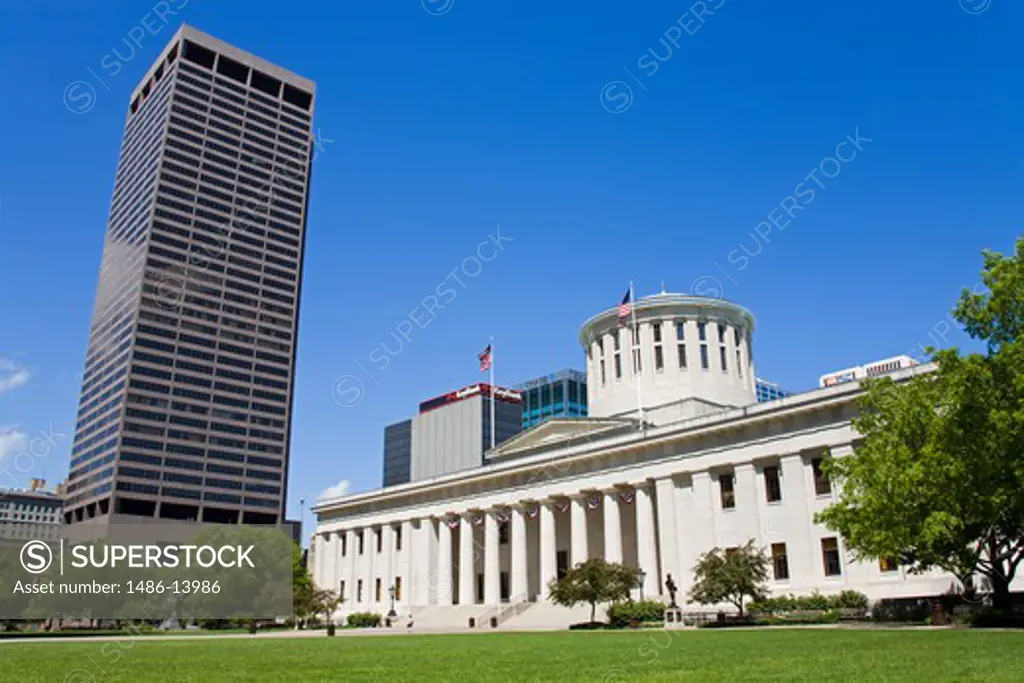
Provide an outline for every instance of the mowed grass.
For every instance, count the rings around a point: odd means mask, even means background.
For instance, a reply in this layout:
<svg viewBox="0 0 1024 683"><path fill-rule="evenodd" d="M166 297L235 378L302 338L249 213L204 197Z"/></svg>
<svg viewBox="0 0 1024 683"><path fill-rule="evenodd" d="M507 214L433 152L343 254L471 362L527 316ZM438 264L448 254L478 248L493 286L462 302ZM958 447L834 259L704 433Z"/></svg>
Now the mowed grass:
<svg viewBox="0 0 1024 683"><path fill-rule="evenodd" d="M716 632L647 631L604 633L504 633L453 635L287 638L163 641L140 638L113 643L0 643L0 681L90 683L285 681L304 683L320 681L586 681L825 681L1024 681L1024 633L964 631L775 630Z"/></svg>

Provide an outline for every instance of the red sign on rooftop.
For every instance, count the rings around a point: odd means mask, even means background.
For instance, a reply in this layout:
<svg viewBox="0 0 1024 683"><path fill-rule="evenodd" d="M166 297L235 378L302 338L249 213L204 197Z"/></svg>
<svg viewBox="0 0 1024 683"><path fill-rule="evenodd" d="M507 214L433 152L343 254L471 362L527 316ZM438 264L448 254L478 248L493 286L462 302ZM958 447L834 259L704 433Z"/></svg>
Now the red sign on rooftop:
<svg viewBox="0 0 1024 683"><path fill-rule="evenodd" d="M486 383L477 383L437 397L421 402L419 408L420 414L446 405L468 399L477 396L487 396L491 395L497 400L505 402L518 404L522 402L522 396L520 392L502 387L493 387Z"/></svg>

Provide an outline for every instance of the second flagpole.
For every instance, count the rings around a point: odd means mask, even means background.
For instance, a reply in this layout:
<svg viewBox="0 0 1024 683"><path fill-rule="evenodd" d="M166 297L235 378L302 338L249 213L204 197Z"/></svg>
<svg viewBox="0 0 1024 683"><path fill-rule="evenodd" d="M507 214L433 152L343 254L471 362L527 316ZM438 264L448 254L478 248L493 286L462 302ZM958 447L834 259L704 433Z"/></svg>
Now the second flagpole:
<svg viewBox="0 0 1024 683"><path fill-rule="evenodd" d="M490 350L491 356L490 369L490 383L491 387L490 410L490 448L493 452L496 442L496 430L495 417L496 413L495 382L494 376L495 372L494 366L496 357L495 353L494 338L493 335L490 339Z"/></svg>

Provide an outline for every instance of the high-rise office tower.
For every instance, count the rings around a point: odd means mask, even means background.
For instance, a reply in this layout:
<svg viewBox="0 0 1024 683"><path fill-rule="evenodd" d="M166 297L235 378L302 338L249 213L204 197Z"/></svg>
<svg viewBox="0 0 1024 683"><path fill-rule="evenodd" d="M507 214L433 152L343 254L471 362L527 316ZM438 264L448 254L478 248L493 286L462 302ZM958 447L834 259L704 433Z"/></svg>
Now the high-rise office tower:
<svg viewBox="0 0 1024 683"><path fill-rule="evenodd" d="M314 83L185 25L174 37L132 95L119 158L90 333L64 510L66 523L103 523L119 516L229 523L272 523L284 521L299 301L313 138Z"/></svg>
<svg viewBox="0 0 1024 683"><path fill-rule="evenodd" d="M555 417L587 417L587 379L585 373L571 369L564 369L555 373L537 378L512 387L521 393L523 398L523 429L527 429Z"/></svg>

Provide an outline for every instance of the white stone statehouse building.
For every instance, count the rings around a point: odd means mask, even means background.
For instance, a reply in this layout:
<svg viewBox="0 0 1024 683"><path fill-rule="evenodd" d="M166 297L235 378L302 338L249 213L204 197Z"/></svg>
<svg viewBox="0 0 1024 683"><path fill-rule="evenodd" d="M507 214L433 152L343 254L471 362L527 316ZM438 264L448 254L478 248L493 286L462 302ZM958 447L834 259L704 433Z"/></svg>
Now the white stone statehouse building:
<svg viewBox="0 0 1024 683"><path fill-rule="evenodd" d="M756 404L753 348L754 317L743 306L717 299L664 293L636 300L627 320L613 307L587 320L579 333L587 362L589 418L552 419L517 435L488 453L483 466L425 480L319 502L309 562L315 583L340 592L345 601L336 616L369 611L388 614L393 591L396 611L404 621L411 613L418 625L465 626L470 618L485 624L493 617L519 627L560 626L585 619L589 610L569 610L549 603L547 584L575 564L594 556L640 568L644 576L635 596L669 598L664 583L670 573L679 589L678 602L685 609L704 611L716 608L685 604L697 556L714 547L736 547L754 538L771 560L769 587L774 594L859 590L872 599L934 596L949 590L954 578L939 572L913 576L892 562L854 562L837 533L813 522L814 515L832 502L837 491L818 468L826 449L838 457L851 452L858 437L851 425L862 384L854 381ZM934 369L929 364L893 372L896 382Z"/></svg>

